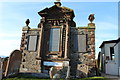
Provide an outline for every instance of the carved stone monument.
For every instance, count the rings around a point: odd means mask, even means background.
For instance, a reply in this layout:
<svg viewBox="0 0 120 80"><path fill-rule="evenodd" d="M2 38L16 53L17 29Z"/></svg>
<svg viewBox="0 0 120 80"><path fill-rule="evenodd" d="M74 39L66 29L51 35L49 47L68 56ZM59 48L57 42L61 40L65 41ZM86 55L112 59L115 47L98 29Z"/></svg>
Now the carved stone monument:
<svg viewBox="0 0 120 80"><path fill-rule="evenodd" d="M84 68L76 68L80 65L85 65L85 67L85 69L87 65L87 69L85 71L87 76L90 75L90 71L94 66L95 68L94 58L95 60L95 25L96 24L92 23L94 19L94 15L93 14L89 16L90 24L89 22L88 26L82 27L76 27L76 23L73 21L74 17L75 17L74 12L72 9L65 7L62 6L61 2L57 1L59 2L55 2L53 6L49 8L46 8L38 12L38 13L41 17L39 25L38 23L38 28L30 28L28 25L30 21L27 19L25 28L24 26L23 29L22 37L21 41L21 45L20 49L22 53L22 60L20 68L20 72L24 72L39 73L41 72L50 74L49 73L51 67L56 67L56 68L58 71L62 69L65 65L66 67L70 66L70 75L76 77L77 71L77 69L80 69L79 70Z"/></svg>

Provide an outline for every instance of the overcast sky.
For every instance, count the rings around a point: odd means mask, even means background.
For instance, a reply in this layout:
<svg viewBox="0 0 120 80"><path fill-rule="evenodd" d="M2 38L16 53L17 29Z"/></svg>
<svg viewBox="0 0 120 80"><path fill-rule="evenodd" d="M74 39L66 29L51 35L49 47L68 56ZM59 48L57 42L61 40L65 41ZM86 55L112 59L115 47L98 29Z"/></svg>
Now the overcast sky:
<svg viewBox="0 0 120 80"><path fill-rule="evenodd" d="M20 47L22 32L22 27L25 26L25 20L29 18L31 23L30 22L30 27L33 28L37 28L38 23L39 23L41 18L38 14L39 11L47 7L50 7L54 5L54 3L52 2L0 2L0 56L9 56L12 51L16 49L19 49ZM62 2L62 6L68 7L74 10L75 16L74 21L76 22L77 26L78 27L87 26L88 22L89 24L88 18L89 14L93 13L95 14L95 18L94 22L96 25L96 54L100 51L99 47L102 42L106 40L113 40L118 38L118 2Z"/></svg>

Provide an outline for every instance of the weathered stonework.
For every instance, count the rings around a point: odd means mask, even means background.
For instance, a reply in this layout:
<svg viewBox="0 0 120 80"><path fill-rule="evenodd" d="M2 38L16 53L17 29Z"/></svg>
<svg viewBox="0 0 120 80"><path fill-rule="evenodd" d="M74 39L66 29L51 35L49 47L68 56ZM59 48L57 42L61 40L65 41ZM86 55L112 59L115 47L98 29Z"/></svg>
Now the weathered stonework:
<svg viewBox="0 0 120 80"><path fill-rule="evenodd" d="M95 73L93 69L95 69L95 25L96 24L92 23L93 19L86 27L76 27L76 23L73 20L74 16L75 18L74 12L73 10L65 7L61 7L60 2L56 2L55 5L49 8L47 8L37 13L43 18L40 21L39 25L38 23L38 28L32 29L28 26L28 23L25 27L24 26L22 32L23 30L21 41L20 49L22 53L22 60L20 68L20 72L22 72L27 73L25 72L32 73L41 73L39 72L45 73L49 73L50 68L52 67L56 67L57 71L63 70L60 74L65 72L67 69L64 70L64 68L70 66L70 72L71 76L81 78L81 77L85 77L95 75ZM67 75L66 72L65 75ZM53 77L53 76L54 75L50 76Z"/></svg>
<svg viewBox="0 0 120 80"><path fill-rule="evenodd" d="M5 77L13 76L18 74L19 72L21 61L22 58L21 51L17 50L14 50L10 55L9 60L8 58L7 65L5 71Z"/></svg>
<svg viewBox="0 0 120 80"><path fill-rule="evenodd" d="M2 72L2 64L3 66L2 58L0 58L0 80L1 80L3 75Z"/></svg>
<svg viewBox="0 0 120 80"><path fill-rule="evenodd" d="M4 78L5 76L5 72L6 70L9 57L5 57L7 58L3 58L2 61L2 72Z"/></svg>
<svg viewBox="0 0 120 80"><path fill-rule="evenodd" d="M91 76L91 75L95 75L95 71L94 74L89 71L93 68L95 68L95 25L93 29L93 25L91 28L89 24L89 27L82 27L82 28L80 27L76 28L72 28L71 31L71 43L70 41L71 45L71 64L70 62L71 66L71 75L74 75L75 77L75 71L76 73L76 77L80 78L84 76L80 76L84 73L81 73L85 71L84 77ZM87 43L86 46L86 52L79 52L77 53L72 50L74 49L73 46L74 45L73 40L74 39L73 35L81 35L79 34L83 34L87 35L86 42ZM84 68L83 70L84 66L83 68L79 68L79 64L80 65L88 66L86 70Z"/></svg>
<svg viewBox="0 0 120 80"><path fill-rule="evenodd" d="M77 67L76 77L78 78L82 78L87 77L88 73L88 66L85 64L78 64Z"/></svg>
<svg viewBox="0 0 120 80"><path fill-rule="evenodd" d="M40 31L39 27L38 29L29 29L28 31L28 28L26 32L26 29L23 28L22 38L21 43L21 48L20 48L22 52L22 60L20 68L20 72L41 72L41 60L39 60L37 59L38 55L38 50L30 52L27 50L28 41L28 37L31 35L35 35L38 36L40 32Z"/></svg>

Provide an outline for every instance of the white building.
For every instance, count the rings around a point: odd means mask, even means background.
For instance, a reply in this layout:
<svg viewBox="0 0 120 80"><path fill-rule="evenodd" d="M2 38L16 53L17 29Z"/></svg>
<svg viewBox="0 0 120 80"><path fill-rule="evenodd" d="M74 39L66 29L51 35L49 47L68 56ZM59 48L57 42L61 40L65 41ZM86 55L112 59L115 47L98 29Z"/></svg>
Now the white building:
<svg viewBox="0 0 120 80"><path fill-rule="evenodd" d="M103 42L100 47L101 49L101 53L100 51L98 58L99 56L99 69L106 74L115 75L120 75L120 38L116 40L107 41L103 41Z"/></svg>

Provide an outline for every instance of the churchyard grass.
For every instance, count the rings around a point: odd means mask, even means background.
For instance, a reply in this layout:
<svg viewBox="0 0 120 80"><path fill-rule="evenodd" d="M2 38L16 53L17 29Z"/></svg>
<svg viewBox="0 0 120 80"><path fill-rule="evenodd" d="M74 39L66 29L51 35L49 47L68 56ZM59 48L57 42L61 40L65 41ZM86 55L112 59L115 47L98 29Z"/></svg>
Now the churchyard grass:
<svg viewBox="0 0 120 80"><path fill-rule="evenodd" d="M110 80L104 77L91 77L89 78L77 79L68 79L71 80ZM42 79L30 78L8 78L6 79L2 79L5 80L51 80L49 79ZM66 80L64 79L59 79L62 80Z"/></svg>
<svg viewBox="0 0 120 80"><path fill-rule="evenodd" d="M50 80L48 79L33 79L27 78L29 79L25 78L8 78L6 79L2 79L5 80Z"/></svg>

